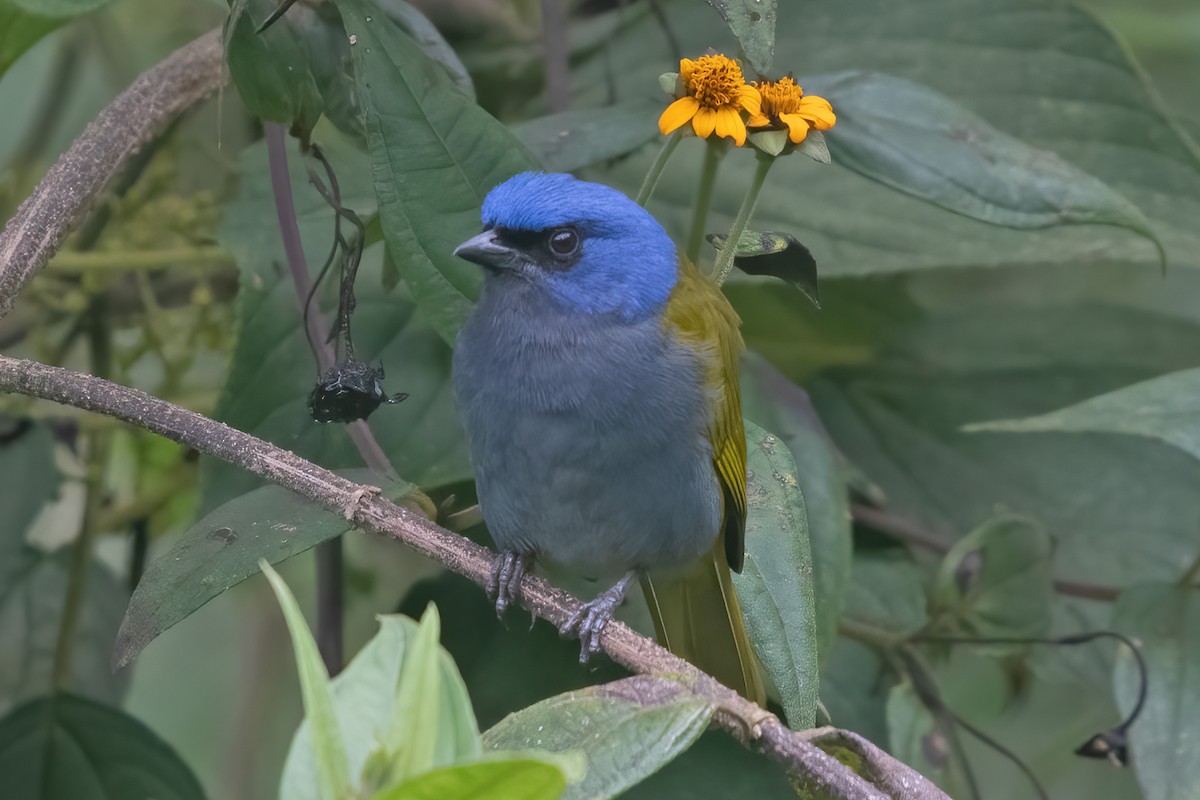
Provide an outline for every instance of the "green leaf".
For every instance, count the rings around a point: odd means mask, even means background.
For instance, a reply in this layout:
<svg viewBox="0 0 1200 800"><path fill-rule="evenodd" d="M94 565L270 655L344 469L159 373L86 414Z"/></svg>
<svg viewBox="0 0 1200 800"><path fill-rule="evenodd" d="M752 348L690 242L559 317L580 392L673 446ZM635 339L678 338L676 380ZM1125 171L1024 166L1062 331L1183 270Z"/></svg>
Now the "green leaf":
<svg viewBox="0 0 1200 800"><path fill-rule="evenodd" d="M741 574L732 575L748 632L756 653L778 693L790 726L797 729L814 727L818 692L817 624L813 583L813 565L805 503L797 476L797 466L785 442L747 421L747 512L745 565Z"/></svg>
<svg viewBox="0 0 1200 800"><path fill-rule="evenodd" d="M381 773L371 771L389 763L386 757L381 760L377 750L387 739L393 723L402 723L397 698L402 672L414 647L419 628L413 620L397 615L379 616L380 630L332 682L333 706L347 755L351 774L364 775L368 782ZM482 751L479 732L467 690L453 660L445 650L436 648L440 676L438 693L433 699L437 706L437 731L429 731L433 752L432 766L438 768L477 759ZM307 720L296 731L284 766L279 795L281 800L317 800L315 771L311 756L311 730Z"/></svg>
<svg viewBox="0 0 1200 800"><path fill-rule="evenodd" d="M751 69L760 74L768 74L773 59L775 43L776 0L709 0L710 4L718 11L738 41Z"/></svg>
<svg viewBox="0 0 1200 800"><path fill-rule="evenodd" d="M640 676L553 697L510 715L482 735L486 749L503 751L544 750L581 759L584 765L582 775L572 776L563 797L567 800L597 800L616 796L655 772L686 750L706 730L714 708L682 691L677 684L664 678Z"/></svg>
<svg viewBox="0 0 1200 800"><path fill-rule="evenodd" d="M905 553L866 553L855 555L852 568L850 585L846 600L844 617L856 624L874 629L883 634L901 637L914 633L923 628L928 620L926 596L921 572Z"/></svg>
<svg viewBox="0 0 1200 800"><path fill-rule="evenodd" d="M14 5L13 0L0 0L0 77L4 74L20 56L45 36L65 23L65 19L49 17L30 12Z"/></svg>
<svg viewBox="0 0 1200 800"><path fill-rule="evenodd" d="M755 352L743 356L741 385L743 414L758 426L774 432L788 448L796 463L795 475L803 498L812 554L813 590L816 612L816 637L818 657L824 664L837 636L837 623L843 607L850 578L852 541L847 491L839 472L836 454L805 392L790 382Z"/></svg>
<svg viewBox="0 0 1200 800"><path fill-rule="evenodd" d="M312 747L311 753L316 763L316 786L320 787L320 796L332 800L349 800L354 790L351 782L346 749L342 742L339 723L334 711L330 680L312 634L295 598L283 580L265 560L260 562L260 568L268 579L282 610L292 641L306 717L311 735Z"/></svg>
<svg viewBox="0 0 1200 800"><path fill-rule="evenodd" d="M404 0L380 0L378 6L380 10L402 26L410 37L424 51L427 56L442 66L460 92L471 99L475 100L475 90L470 74L454 49L442 36L435 25L418 9Z"/></svg>
<svg viewBox="0 0 1200 800"><path fill-rule="evenodd" d="M924 85L975 114L998 131L1057 156L1127 198L1147 216L1172 265L1200 267L1200 229L1193 224L1200 212L1200 164L1194 146L1165 112L1124 49L1089 13L1069 3L1030 3L1025 0L924 0L900 13L882 13L878 0L847 0L780 15L775 51L793 60L776 64L776 72L797 71L806 91L815 88L804 76L856 70L887 74ZM996 227L912 198L845 169L813 169L803 159L787 158L773 168L751 224L760 229L790 231L807 245L822 264L822 278L946 268L1110 262L1157 264L1159 255L1144 239L1112 226L1060 226L1035 232ZM660 73L673 68L656 22L649 13L615 38L606 52L583 59L571 73L581 107L606 101L604 76L612 73L618 102L645 95ZM703 147L679 147L658 186L651 207L672 233L685 237ZM713 15L689 14L686 2L665 6L683 53L700 53L722 38L721 24ZM741 203L753 167L734 168L732 158L724 167L708 228L726 228ZM632 191L642 182L652 152L597 171L597 178ZM841 122L826 134L834 142L842 129ZM1118 98L1119 110L1096 98ZM607 60L624 65L618 72L606 69ZM964 46L962 31L972 31L969 46ZM914 42L919 42L920 58L914 58Z"/></svg>
<svg viewBox="0 0 1200 800"><path fill-rule="evenodd" d="M27 546L4 558L0 572L0 657L0 715L18 704L51 691L61 618L68 591L72 544L49 555ZM88 571L71 656L68 688L73 692L109 702L119 702L128 682L128 675L115 675L109 667L109 650L125 608L126 592L106 567L94 560Z"/></svg>
<svg viewBox="0 0 1200 800"><path fill-rule="evenodd" d="M945 556L935 587L936 605L933 616L944 624L952 624L954 632L981 637L1040 637L1045 635L1051 623L1051 610L1054 599L1052 564L1053 547L1049 536L1042 527L1027 519L1009 517L990 520L958 541Z"/></svg>
<svg viewBox="0 0 1200 800"><path fill-rule="evenodd" d="M654 112L661 104L650 106L642 102L595 109L570 110L518 123L512 126L512 132L539 161L547 172L573 172L600 162L630 153L658 136Z"/></svg>
<svg viewBox="0 0 1200 800"><path fill-rule="evenodd" d="M993 224L1017 228L1038 228L1071 223L1109 224L1124 227L1155 240L1143 212L1107 185L1050 151L1037 149L992 127L986 121L944 95L913 81L875 73L850 72L809 78L806 85L835 104L838 121L829 138L838 163L883 184L954 211Z"/></svg>
<svg viewBox="0 0 1200 800"><path fill-rule="evenodd" d="M121 711L71 694L57 694L33 700L0 720L0 770L6 797L24 800L107 800L111 798L154 798L158 800L203 800L204 794L195 777L173 749L140 722Z"/></svg>
<svg viewBox="0 0 1200 800"><path fill-rule="evenodd" d="M276 0L231 0L223 34L226 57L234 84L248 111L262 120L294 125L306 136L327 106L322 91L329 76L335 71L331 64L348 57L348 48L333 9L296 4L286 14L261 33L257 29L272 13L278 4ZM351 103L343 101L341 106L350 107Z"/></svg>
<svg viewBox="0 0 1200 800"><path fill-rule="evenodd" d="M966 277L958 287L945 279L925 285L921 301L931 307L924 318L897 324L880 340L871 364L827 370L806 387L840 449L883 489L891 512L950 542L1000 510L1034 519L1054 535L1056 577L1117 586L1175 576L1191 560L1200 500L1195 491L1200 472L1196 460L1159 442L1137 437L1090 434L1023 436L962 433L962 425L984 419L1020 418L1070 404L1164 372L1197 365L1200 327L1184 319L1071 295L1081 284L1059 283L1053 297L1027 302L1026 275L1009 277L1007 302L970 301L968 297L986 297L992 286ZM1138 547L1129 547L1129 530L1138 530ZM1158 284L1158 276L1146 273L1144 282Z"/></svg>
<svg viewBox="0 0 1200 800"><path fill-rule="evenodd" d="M53 432L49 426L0 415L0 429L6 432L6 443L0 446L0 519L4 519L4 530L0 534L0 585L4 585L6 575L26 549L26 535L31 524L46 505L58 495L62 479L55 463Z"/></svg>
<svg viewBox="0 0 1200 800"><path fill-rule="evenodd" d="M106 4L110 0L0 0L0 77L25 52L49 33L70 21L71 17L94 10Z"/></svg>
<svg viewBox="0 0 1200 800"><path fill-rule="evenodd" d="M818 288L816 262L809 250L790 234L777 232L759 232L747 230L742 233L736 246L734 262L737 267L749 275L776 277L790 283L802 292L817 308L821 307ZM707 239L719 251L728 237L722 234L708 234Z"/></svg>
<svg viewBox="0 0 1200 800"><path fill-rule="evenodd" d="M1146 584L1133 587L1123 592L1114 609L1114 626L1140 644L1147 668L1149 685L1144 709L1129 733L1133 763L1146 800L1169 800L1194 797L1200 782L1200 742L1195 735L1195 721L1200 713L1200 629L1196 626L1200 613L1200 592L1174 584ZM1140 677L1133 654L1121 647L1113 677L1116 696L1123 713L1128 715L1136 701Z"/></svg>
<svg viewBox="0 0 1200 800"><path fill-rule="evenodd" d="M228 378L218 405L217 418L332 469L362 467L362 459L341 425L317 425L308 414L307 399L318 374L302 325L294 287L287 273L268 175L265 147L255 144L244 153L239 197L226 211L219 234L221 242L239 266L239 294L236 308L238 335ZM365 289L381 284L382 244L368 247L358 274L359 293L353 327L358 357L388 369L385 389L410 392L408 401L383 408L370 419L371 428L398 474L428 490L471 478L465 441L454 408L450 383L451 351L422 319L410 298L401 289L388 294ZM309 183L301 155L289 153L290 174L308 263L314 274L326 257L333 234L333 214ZM337 171L345 204L367 220L376 212L368 162L327 127L319 126L313 133ZM261 480L239 468L212 461L204 462L202 509L209 510L262 484ZM337 281L329 281L317 295L331 320Z"/></svg>
<svg viewBox="0 0 1200 800"><path fill-rule="evenodd" d="M371 18L372 8L365 0L338 0L348 35L356 37L352 52L356 82L362 101L382 224L386 242L416 300L444 340L451 344L477 296L482 277L478 267L453 256L452 249L479 230L479 208L488 190L512 175L538 167L510 131L455 87L443 69L414 46L412 38L387 18Z"/></svg>
<svg viewBox="0 0 1200 800"><path fill-rule="evenodd" d="M1178 447L1196 458L1200 458L1200 369L1191 369L1162 376L1121 388L1050 413L1021 419L1013 419L967 425L964 430L970 432L1076 432L1085 431L1128 434L1157 438Z"/></svg>
<svg viewBox="0 0 1200 800"><path fill-rule="evenodd" d="M392 761L388 773L388 784L404 781L427 771L436 765L436 751L441 708L441 674L439 637L440 633L440 620L435 606L431 604L423 615L410 649L406 652L399 678L391 724L383 743L384 748L392 754Z"/></svg>
<svg viewBox="0 0 1200 800"><path fill-rule="evenodd" d="M561 796L566 785L566 779L561 770L549 763L530 759L511 759L499 761L487 761L431 771L397 786L374 795L373 800L553 800Z"/></svg>
<svg viewBox="0 0 1200 800"><path fill-rule="evenodd" d="M143 575L129 603L113 652L113 668L125 667L155 638L231 587L258 573L260 558L273 565L349 531L353 526L342 516L302 499L283 487L270 485L248 492L216 508L190 527L167 552L154 560ZM415 487L364 468L340 471L339 475L357 483L383 488L384 495L397 503L412 504Z"/></svg>

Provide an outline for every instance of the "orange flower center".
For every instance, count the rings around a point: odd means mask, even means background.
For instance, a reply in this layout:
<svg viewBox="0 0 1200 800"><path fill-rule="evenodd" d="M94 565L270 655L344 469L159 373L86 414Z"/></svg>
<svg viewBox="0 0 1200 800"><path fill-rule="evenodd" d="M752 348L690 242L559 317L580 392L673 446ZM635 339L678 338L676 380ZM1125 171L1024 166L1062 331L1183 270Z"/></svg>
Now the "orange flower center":
<svg viewBox="0 0 1200 800"><path fill-rule="evenodd" d="M791 77L783 77L777 81L771 82L757 82L753 84L758 88L762 98L762 112L765 116L777 118L782 114L797 113L803 94L802 88L796 84Z"/></svg>
<svg viewBox="0 0 1200 800"><path fill-rule="evenodd" d="M702 56L693 62L691 73L687 77L688 92L705 107L716 108L736 103L740 90L745 83L741 67L733 60L719 54Z"/></svg>

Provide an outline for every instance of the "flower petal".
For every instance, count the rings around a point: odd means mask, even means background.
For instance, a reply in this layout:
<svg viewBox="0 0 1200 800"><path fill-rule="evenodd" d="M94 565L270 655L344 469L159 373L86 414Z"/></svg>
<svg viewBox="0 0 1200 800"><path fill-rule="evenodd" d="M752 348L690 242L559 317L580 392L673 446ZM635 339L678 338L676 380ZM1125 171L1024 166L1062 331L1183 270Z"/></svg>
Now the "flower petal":
<svg viewBox="0 0 1200 800"><path fill-rule="evenodd" d="M733 113L733 130L732 137L738 147L745 145L747 134L746 127L739 113L735 111Z"/></svg>
<svg viewBox="0 0 1200 800"><path fill-rule="evenodd" d="M761 94L757 88L749 85L743 85L739 90L738 105L750 113L754 117L761 116Z"/></svg>
<svg viewBox="0 0 1200 800"><path fill-rule="evenodd" d="M671 103L663 112L659 120L659 129L662 134L666 135L676 130L693 118L700 106L698 101L694 97L686 96Z"/></svg>
<svg viewBox="0 0 1200 800"><path fill-rule="evenodd" d="M694 131L699 138L706 138L712 134L716 125L717 115L716 111L712 108L700 106L692 118L692 123Z"/></svg>
<svg viewBox="0 0 1200 800"><path fill-rule="evenodd" d="M802 117L798 114L783 114L779 117L782 122L786 124L789 130L789 138L792 143L799 144L806 139L809 128L809 123Z"/></svg>
<svg viewBox="0 0 1200 800"><path fill-rule="evenodd" d="M760 114L751 116L747 121L748 127L755 128L767 127L771 124L771 120L766 116L760 113Z"/></svg>
<svg viewBox="0 0 1200 800"><path fill-rule="evenodd" d="M715 131L717 136L723 138L733 137L736 130L736 124L740 119L740 115L733 105L725 105L716 109L716 118Z"/></svg>
<svg viewBox="0 0 1200 800"><path fill-rule="evenodd" d="M691 78L695 65L695 61L685 58L681 58L679 72L684 81L687 82Z"/></svg>
<svg viewBox="0 0 1200 800"><path fill-rule="evenodd" d="M836 117L829 102L825 99L818 96L808 96L803 98L797 112L811 122L813 128L820 130L826 130L834 126L836 122Z"/></svg>

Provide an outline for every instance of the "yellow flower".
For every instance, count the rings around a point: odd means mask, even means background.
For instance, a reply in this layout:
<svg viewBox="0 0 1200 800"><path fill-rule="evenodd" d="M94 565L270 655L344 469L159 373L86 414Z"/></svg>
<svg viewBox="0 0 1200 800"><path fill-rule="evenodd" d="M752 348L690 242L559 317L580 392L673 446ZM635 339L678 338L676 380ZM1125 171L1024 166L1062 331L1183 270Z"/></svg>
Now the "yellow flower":
<svg viewBox="0 0 1200 800"><path fill-rule="evenodd" d="M829 102L824 98L813 95L804 95L802 88L790 77L785 76L777 81L759 82L754 83L761 95L761 112L752 115L747 124L752 128L783 126L788 128L790 141L795 144L803 142L810 128L821 131L831 128L836 122L836 117Z"/></svg>
<svg viewBox="0 0 1200 800"><path fill-rule="evenodd" d="M686 93L666 108L659 120L659 129L665 136L690 121L697 136L706 138L715 132L718 137L733 138L737 145L743 145L747 135L745 123L741 115L742 109L753 115L761 114L759 90L745 82L742 71L737 61L720 54L702 56L696 60L681 59L679 73Z"/></svg>

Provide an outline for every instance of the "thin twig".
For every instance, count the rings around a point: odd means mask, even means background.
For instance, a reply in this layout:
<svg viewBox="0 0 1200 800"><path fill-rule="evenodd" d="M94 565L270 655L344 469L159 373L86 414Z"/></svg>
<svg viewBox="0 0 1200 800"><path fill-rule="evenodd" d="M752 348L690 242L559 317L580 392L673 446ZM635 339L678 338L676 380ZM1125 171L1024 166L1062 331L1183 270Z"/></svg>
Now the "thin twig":
<svg viewBox="0 0 1200 800"><path fill-rule="evenodd" d="M850 512L854 522L885 534L893 536L923 549L940 554L946 554L953 545L952 541L928 530L916 523L897 516L886 510L863 504L850 504ZM1055 591L1066 595L1104 602L1114 602L1121 592L1115 587L1055 578L1053 584Z"/></svg>
<svg viewBox="0 0 1200 800"><path fill-rule="evenodd" d="M157 136L180 113L223 86L228 79L218 30L214 30L186 45L143 74L98 115L67 152L53 166L0 233L0 317L7 315L26 282L51 258L71 230L79 223L98 194L138 151Z"/></svg>
<svg viewBox="0 0 1200 800"><path fill-rule="evenodd" d="M440 527L414 511L400 507L380 495L378 489L354 483L263 440L142 392L89 375L26 360L0 356L0 390L45 399L121 419L247 470L346 517L356 528L399 540L481 586L487 585L494 552ZM815 743L831 735L829 729L803 732L790 731L778 718L618 621L608 624L600 638L603 650L617 663L637 673L673 676L687 691L717 708L713 723L747 745L754 745L785 768L798 784L843 800L879 800L882 783L872 784ZM580 600L537 577L527 576L522 580L520 605L561 629L581 605ZM948 800L943 792L918 773L875 748L859 747L855 753L868 762L867 774L886 774L889 785L906 786L905 800ZM856 740L843 733L842 745Z"/></svg>

